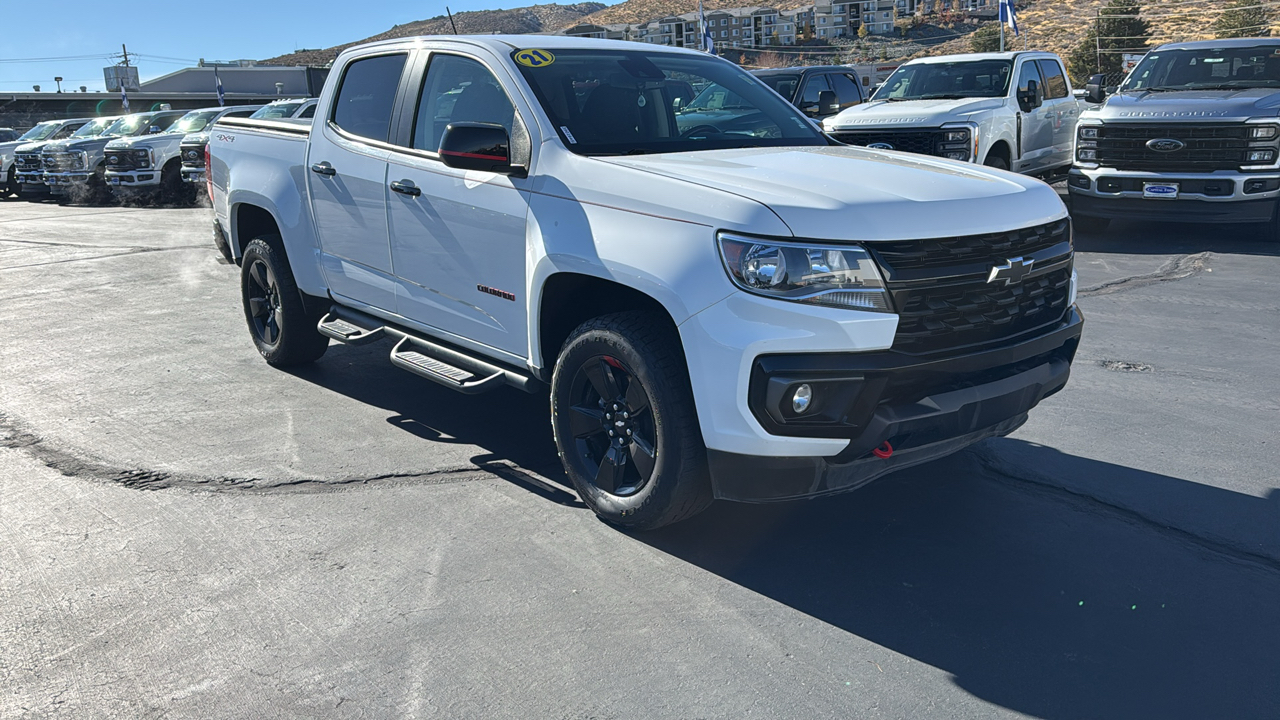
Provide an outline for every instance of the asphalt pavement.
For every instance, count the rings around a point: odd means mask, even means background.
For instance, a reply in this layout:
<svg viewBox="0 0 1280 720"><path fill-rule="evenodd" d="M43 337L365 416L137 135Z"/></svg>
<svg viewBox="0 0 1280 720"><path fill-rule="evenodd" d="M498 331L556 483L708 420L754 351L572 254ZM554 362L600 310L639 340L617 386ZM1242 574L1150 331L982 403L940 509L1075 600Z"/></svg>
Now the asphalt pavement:
<svg viewBox="0 0 1280 720"><path fill-rule="evenodd" d="M206 209L84 208L0 201L0 309L8 329L0 363L0 717L973 718L1280 718L1280 371L1280 248L1229 227L1117 225L1106 234L1076 238L1086 333L1067 389L1043 403L1019 432L832 499L763 506L720 503L696 519L652 533L624 534L601 523L578 501L558 468L544 399L509 389L478 397L459 396L390 366L385 345L334 347L312 367L284 373L267 367L252 348L239 303L237 268L218 261Z"/></svg>

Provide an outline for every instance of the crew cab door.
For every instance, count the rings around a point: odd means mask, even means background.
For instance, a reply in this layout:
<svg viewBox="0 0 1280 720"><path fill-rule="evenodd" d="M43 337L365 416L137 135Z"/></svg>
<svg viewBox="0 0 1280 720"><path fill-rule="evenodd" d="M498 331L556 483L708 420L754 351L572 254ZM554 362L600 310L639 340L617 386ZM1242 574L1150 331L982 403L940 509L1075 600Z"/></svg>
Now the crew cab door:
<svg viewBox="0 0 1280 720"><path fill-rule="evenodd" d="M512 136L525 132L510 94L503 87L514 82L498 64L488 65L479 57L455 52L431 51L424 68L418 68L413 104L404 108L400 141L406 146L391 155L387 183L392 259L396 271L399 314L411 321L443 332L462 344L496 349L516 358L528 357L526 277L526 220L529 202L528 179L447 167L438 154L441 139L449 123L472 122L500 124Z"/></svg>
<svg viewBox="0 0 1280 720"><path fill-rule="evenodd" d="M1019 141L1016 155L1011 169L1023 173L1038 171L1049 167L1053 151L1053 120L1050 109L1043 104L1044 82L1035 61L1031 59L1024 59L1018 72L1013 106L1018 114ZM1036 101L1028 105L1020 104L1019 98L1030 91L1033 81L1037 89Z"/></svg>
<svg viewBox="0 0 1280 720"><path fill-rule="evenodd" d="M1042 109L1047 111L1045 116L1052 126L1052 151L1046 162L1048 167L1056 167L1070 164L1072 160L1072 151L1074 140L1074 129L1078 120L1079 110L1078 101L1072 96L1068 82L1059 59L1040 59L1035 62L1044 81L1043 86L1044 104Z"/></svg>
<svg viewBox="0 0 1280 720"><path fill-rule="evenodd" d="M307 186L321 253L321 266L332 293L389 312L395 312L395 289L388 233L386 180L388 144L407 55L406 51L357 57L345 66L324 118L318 118L313 125L306 163Z"/></svg>

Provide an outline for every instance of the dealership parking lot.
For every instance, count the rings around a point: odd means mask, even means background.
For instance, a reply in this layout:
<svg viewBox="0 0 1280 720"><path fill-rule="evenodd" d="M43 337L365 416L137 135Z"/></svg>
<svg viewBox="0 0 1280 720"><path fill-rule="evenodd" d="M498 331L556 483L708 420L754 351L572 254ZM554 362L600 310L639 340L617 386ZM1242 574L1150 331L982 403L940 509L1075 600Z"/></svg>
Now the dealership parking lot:
<svg viewBox="0 0 1280 720"><path fill-rule="evenodd" d="M1280 611L1280 247L1229 226L1115 224L1108 234L1076 238L1086 334L1067 389L1046 401L1019 432L836 498L771 506L717 505L704 515L654 533L627 535L598 522L578 501L559 470L543 399L504 388L502 398L460 396L390 366L387 345L333 347L316 365L287 373L270 369L252 347L239 306L238 268L221 263L212 247L209 210L70 207L0 200L0 305L9 330L0 360L0 717L833 717L1272 718L1280 716Z"/></svg>

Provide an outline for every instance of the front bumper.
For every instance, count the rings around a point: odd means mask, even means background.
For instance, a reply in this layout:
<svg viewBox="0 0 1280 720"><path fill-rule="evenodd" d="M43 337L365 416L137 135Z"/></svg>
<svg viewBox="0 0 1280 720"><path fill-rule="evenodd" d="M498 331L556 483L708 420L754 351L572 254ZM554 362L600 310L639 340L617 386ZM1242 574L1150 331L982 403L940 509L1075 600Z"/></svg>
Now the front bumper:
<svg viewBox="0 0 1280 720"><path fill-rule="evenodd" d="M59 186L64 187L81 184L87 184L92 174L84 171L71 171L69 172L46 172L42 175L44 184L53 187Z"/></svg>
<svg viewBox="0 0 1280 720"><path fill-rule="evenodd" d="M104 175L104 180L108 186L123 188L142 188L160 185L160 172L153 169L131 171L117 171L107 170Z"/></svg>
<svg viewBox="0 0 1280 720"><path fill-rule="evenodd" d="M857 389L846 410L836 414L835 433L847 437L842 450L829 456L765 456L708 448L708 462L716 498L747 502L766 502L818 496L853 490L885 474L944 456L986 438L1006 435L1019 428L1032 408L1066 384L1082 330L1083 318L1074 306L1055 328L1019 343L960 356L928 360L891 351L760 357L756 367L767 376L820 378L826 382L848 382ZM871 452L887 441L894 450L886 459Z"/></svg>
<svg viewBox="0 0 1280 720"><path fill-rule="evenodd" d="M184 182L193 183L204 183L206 178L204 167L189 167L185 166L181 168L181 177Z"/></svg>
<svg viewBox="0 0 1280 720"><path fill-rule="evenodd" d="M1280 201L1280 174L1219 171L1211 173L1162 173L1074 167L1067 178L1072 215L1116 219L1128 219L1146 221L1171 221L1245 223L1270 222ZM1175 199L1144 197L1143 183L1178 183L1180 191Z"/></svg>

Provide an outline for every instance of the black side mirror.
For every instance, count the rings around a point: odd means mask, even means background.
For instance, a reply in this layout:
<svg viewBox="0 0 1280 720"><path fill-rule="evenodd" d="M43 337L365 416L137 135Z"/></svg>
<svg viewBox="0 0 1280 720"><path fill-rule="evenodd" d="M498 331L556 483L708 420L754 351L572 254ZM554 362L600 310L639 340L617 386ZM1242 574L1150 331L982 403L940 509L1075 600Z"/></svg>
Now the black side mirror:
<svg viewBox="0 0 1280 720"><path fill-rule="evenodd" d="M819 91L818 116L824 117L838 113L840 109L835 91Z"/></svg>
<svg viewBox="0 0 1280 720"><path fill-rule="evenodd" d="M1104 102L1107 93L1106 86L1106 76L1103 74L1095 74L1090 77L1086 85L1086 93L1085 98L1089 103L1099 104Z"/></svg>
<svg viewBox="0 0 1280 720"><path fill-rule="evenodd" d="M503 126L491 123L460 122L448 124L441 140L439 154L445 165L454 168L504 174L515 174L522 169L515 168L511 162L509 135Z"/></svg>
<svg viewBox="0 0 1280 720"><path fill-rule="evenodd" d="M1039 83L1035 80L1028 80L1026 89L1017 91L1017 100L1023 112L1029 112L1043 104L1039 91Z"/></svg>

